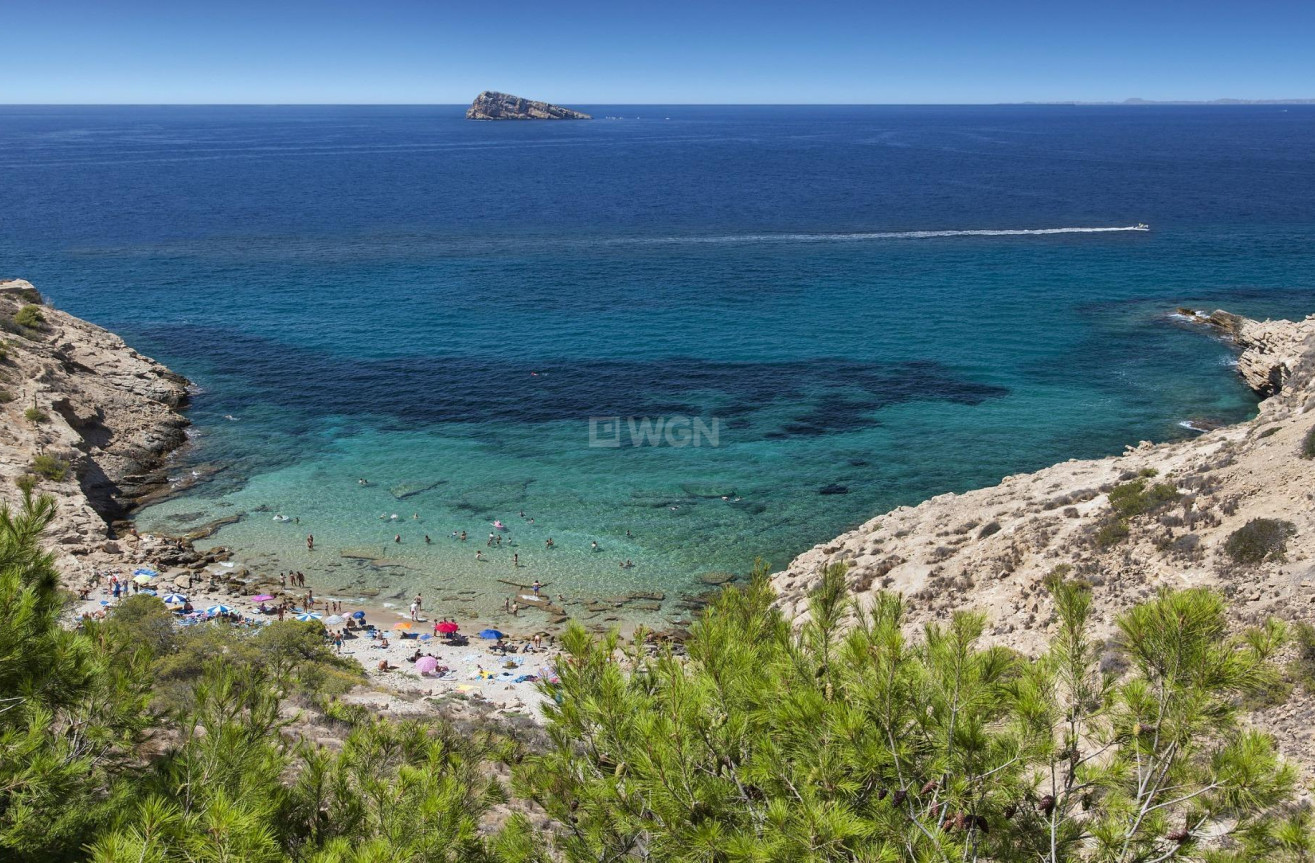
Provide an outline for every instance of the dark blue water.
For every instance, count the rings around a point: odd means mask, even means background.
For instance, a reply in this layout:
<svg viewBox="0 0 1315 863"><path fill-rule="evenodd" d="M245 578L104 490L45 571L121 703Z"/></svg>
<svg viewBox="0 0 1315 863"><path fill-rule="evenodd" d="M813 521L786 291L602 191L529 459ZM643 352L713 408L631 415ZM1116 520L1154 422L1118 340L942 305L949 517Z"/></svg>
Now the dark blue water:
<svg viewBox="0 0 1315 863"><path fill-rule="evenodd" d="M758 555L776 563L882 510L1069 458L1117 453L1125 444L1185 436L1184 419L1240 420L1255 404L1231 373L1227 349L1165 318L1179 304L1262 315L1305 315L1315 304L1315 107L826 107L595 107L593 123L466 123L457 107L0 108L0 274L29 278L61 307L115 330L197 383L195 443L177 473L220 471L183 497L142 513L144 527L180 530L226 514L248 514L216 537L262 564L296 566L347 587L463 586L471 603L501 604L505 580L546 580L571 597L659 586L673 597L708 570L742 570ZM696 418L719 429L715 446L629 446L590 447L589 417ZM474 561L493 519L511 527L511 540ZM400 563L379 570L337 555L344 549ZM1040 233L1054 229L1124 228L1144 221L1152 230ZM312 557L300 541L310 531L320 544ZM463 528L479 543L449 539Z"/></svg>

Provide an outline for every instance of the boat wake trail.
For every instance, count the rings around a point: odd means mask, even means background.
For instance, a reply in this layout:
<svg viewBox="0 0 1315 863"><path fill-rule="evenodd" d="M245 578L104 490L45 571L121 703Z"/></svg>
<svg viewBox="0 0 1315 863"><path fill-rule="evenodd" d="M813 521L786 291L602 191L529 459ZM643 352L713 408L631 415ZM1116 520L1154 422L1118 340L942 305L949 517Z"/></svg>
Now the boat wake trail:
<svg viewBox="0 0 1315 863"><path fill-rule="evenodd" d="M788 243L801 242L851 242L881 240L928 239L959 237L1016 237L1073 234L1090 234L1144 232L1150 230L1146 224L1128 226L1108 227L1068 227L1025 229L985 229L939 230L839 233L797 233L708 236L679 236L636 238L617 238L606 242L614 244L639 245L682 244Z"/></svg>

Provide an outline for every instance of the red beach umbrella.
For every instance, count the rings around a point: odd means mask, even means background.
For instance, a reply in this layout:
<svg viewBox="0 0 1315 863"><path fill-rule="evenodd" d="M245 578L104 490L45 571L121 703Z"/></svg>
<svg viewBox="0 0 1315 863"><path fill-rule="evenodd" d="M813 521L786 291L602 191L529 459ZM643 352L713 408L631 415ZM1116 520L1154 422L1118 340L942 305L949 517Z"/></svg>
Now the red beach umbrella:
<svg viewBox="0 0 1315 863"><path fill-rule="evenodd" d="M458 631L459 627L457 623L453 622L442 622L437 625L437 631L446 634L450 634Z"/></svg>

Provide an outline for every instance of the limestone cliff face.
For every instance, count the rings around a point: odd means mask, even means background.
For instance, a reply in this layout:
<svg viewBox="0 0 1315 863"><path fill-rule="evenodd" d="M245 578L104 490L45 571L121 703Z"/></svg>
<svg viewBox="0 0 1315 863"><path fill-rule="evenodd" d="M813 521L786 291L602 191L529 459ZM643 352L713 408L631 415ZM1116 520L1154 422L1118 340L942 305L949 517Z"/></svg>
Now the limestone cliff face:
<svg viewBox="0 0 1315 863"><path fill-rule="evenodd" d="M485 91L478 95L466 113L466 119L485 120L550 120L554 119L583 120L593 119L590 115L544 102L528 100L515 96L494 91Z"/></svg>
<svg viewBox="0 0 1315 863"><path fill-rule="evenodd" d="M122 550L111 540L110 522L127 514L136 498L164 481L160 470L168 454L186 441L187 420L181 413L188 400L187 382L155 361L138 353L110 332L43 304L37 308L42 320L36 327L21 327L14 318L38 294L28 282L19 280L0 282L0 340L4 345L0 368L0 484L0 500L14 506L21 498L16 479L32 472L33 460L42 453L68 462L70 469L64 480L42 479L37 490L57 497L60 515L49 534L66 577L80 574ZM33 407L39 414L35 421L24 414Z"/></svg>
<svg viewBox="0 0 1315 863"><path fill-rule="evenodd" d="M1086 461L1073 460L1032 473L1005 477L997 486L947 495L882 514L852 531L805 552L772 579L784 612L797 621L807 614L806 596L828 563L848 562L850 586L861 605L870 603L878 590L904 593L912 626L947 618L957 609L978 609L988 615L988 640L1035 654L1053 631L1053 608L1043 582L1059 566L1093 584L1097 631L1110 636L1116 615L1164 587L1208 586L1226 593L1241 624L1271 616L1315 622L1315 460L1301 458L1303 441L1315 425L1315 315L1303 321L1255 321L1218 312L1191 316L1202 328L1209 327L1241 348L1238 370L1248 384L1265 398L1255 419L1186 441L1129 447L1122 456ZM1293 700L1256 718L1276 733L1286 753L1309 766L1315 765L1315 700L1300 691ZM1224 551L1224 543L1233 532L1255 518L1278 519L1294 525L1284 558L1240 566ZM1170 506L1126 520L1126 535L1118 537L1108 493L1117 485L1140 478L1147 483L1169 483L1179 496Z"/></svg>

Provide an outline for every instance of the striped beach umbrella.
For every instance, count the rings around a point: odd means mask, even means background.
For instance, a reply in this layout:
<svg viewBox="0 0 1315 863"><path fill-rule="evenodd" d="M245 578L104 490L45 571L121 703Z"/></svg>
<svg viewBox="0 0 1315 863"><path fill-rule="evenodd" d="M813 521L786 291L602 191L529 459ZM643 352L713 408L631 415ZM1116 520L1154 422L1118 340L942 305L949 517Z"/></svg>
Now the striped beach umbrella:
<svg viewBox="0 0 1315 863"><path fill-rule="evenodd" d="M188 598L184 595L176 593L170 593L161 598L165 604L185 604Z"/></svg>
<svg viewBox="0 0 1315 863"><path fill-rule="evenodd" d="M211 606L206 609L206 612L213 615L218 614L226 614L231 613L232 609L224 604L219 604Z"/></svg>
<svg viewBox="0 0 1315 863"><path fill-rule="evenodd" d="M295 616L295 619L299 621L317 621L321 620L322 616L320 613L314 612L304 612Z"/></svg>

